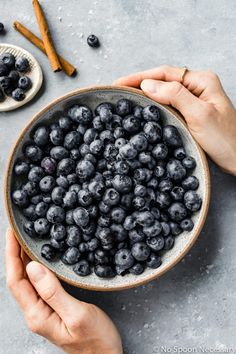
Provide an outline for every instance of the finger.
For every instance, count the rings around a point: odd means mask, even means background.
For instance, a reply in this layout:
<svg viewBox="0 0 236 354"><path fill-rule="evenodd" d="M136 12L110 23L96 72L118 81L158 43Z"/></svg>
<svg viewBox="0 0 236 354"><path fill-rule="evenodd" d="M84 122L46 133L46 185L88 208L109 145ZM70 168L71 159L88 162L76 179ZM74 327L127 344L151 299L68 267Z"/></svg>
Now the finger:
<svg viewBox="0 0 236 354"><path fill-rule="evenodd" d="M144 80L141 84L141 88L146 95L156 101L163 104L171 105L181 112L186 119L187 123L191 123L191 119L195 118L199 119L199 118L206 108L208 104L195 96L187 90L184 86L177 82L167 82L155 80Z"/></svg>
<svg viewBox="0 0 236 354"><path fill-rule="evenodd" d="M75 312L80 309L80 302L71 296L64 290L56 276L52 272L42 265L37 262L32 261L28 264L26 269L28 276L34 287L40 296L53 310L57 312L62 319L66 322Z"/></svg>
<svg viewBox="0 0 236 354"><path fill-rule="evenodd" d="M153 79L170 82L172 81L176 81L182 84L195 95L210 103L218 103L222 100L228 99L225 93L218 77L215 73L208 71L200 71L188 70L184 76L184 81L183 78L184 68L174 67L165 65L156 68L141 72L135 73L119 79L114 82L115 85L121 85L126 86L139 87L142 81L146 79Z"/></svg>
<svg viewBox="0 0 236 354"><path fill-rule="evenodd" d="M30 306L36 304L38 300L38 297L33 287L30 283L24 276L24 268L22 260L20 256L21 249L16 239L12 230L8 228L6 235L6 272L7 284L12 294L13 295L23 311L27 311Z"/></svg>
<svg viewBox="0 0 236 354"><path fill-rule="evenodd" d="M21 250L21 257L23 265L24 271L24 277L27 278L28 278L28 276L26 272L26 267L27 265L31 260L28 256L24 251L22 247Z"/></svg>

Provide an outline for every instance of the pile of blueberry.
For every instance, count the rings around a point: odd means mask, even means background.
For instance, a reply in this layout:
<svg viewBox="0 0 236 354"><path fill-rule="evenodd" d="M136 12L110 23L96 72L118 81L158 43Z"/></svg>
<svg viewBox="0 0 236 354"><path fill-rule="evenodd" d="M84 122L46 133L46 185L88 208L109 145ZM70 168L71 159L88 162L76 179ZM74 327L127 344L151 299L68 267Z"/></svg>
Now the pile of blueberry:
<svg viewBox="0 0 236 354"><path fill-rule="evenodd" d="M32 84L31 79L27 76L23 74L29 71L30 67L28 59L24 57L20 57L16 58L13 54L6 52L0 55L0 102L3 102L7 96L13 97L12 98L17 101L23 101L25 97L25 92L31 88Z"/></svg>
<svg viewBox="0 0 236 354"><path fill-rule="evenodd" d="M75 104L55 122L49 126L41 125L32 133L32 140L25 146L23 159L15 164L14 172L23 182L21 188L13 191L12 198L25 215L24 230L31 237L36 239L46 239L47 243L42 246L41 255L50 262L59 258L67 265L73 265L74 272L81 276L89 275L93 270L98 277L111 277L128 273L139 275L147 268L158 268L161 264L161 253L173 247L177 235L184 231L192 231L194 224L190 216L201 208L202 200L196 191L200 183L192 173L196 165L194 158L186 155L181 136L176 127L172 125L163 125L159 109L153 105L142 107L126 99L120 99L115 105L106 102L97 105L94 116L90 108L84 105Z"/></svg>

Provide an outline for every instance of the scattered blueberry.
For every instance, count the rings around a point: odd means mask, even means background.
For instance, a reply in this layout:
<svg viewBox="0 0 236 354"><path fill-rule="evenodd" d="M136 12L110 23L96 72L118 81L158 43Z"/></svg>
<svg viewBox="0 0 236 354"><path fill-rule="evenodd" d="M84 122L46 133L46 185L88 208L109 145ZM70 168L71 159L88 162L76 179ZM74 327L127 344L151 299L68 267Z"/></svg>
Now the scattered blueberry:
<svg viewBox="0 0 236 354"><path fill-rule="evenodd" d="M100 43L98 37L95 35L92 34L88 36L87 41L88 45L91 47L96 48L100 46Z"/></svg>

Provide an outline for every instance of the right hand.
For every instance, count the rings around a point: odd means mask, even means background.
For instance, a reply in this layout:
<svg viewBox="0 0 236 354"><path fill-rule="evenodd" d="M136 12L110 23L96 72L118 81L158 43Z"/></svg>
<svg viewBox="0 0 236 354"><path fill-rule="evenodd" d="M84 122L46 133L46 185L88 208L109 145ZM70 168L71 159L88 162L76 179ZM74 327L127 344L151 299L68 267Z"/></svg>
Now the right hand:
<svg viewBox="0 0 236 354"><path fill-rule="evenodd" d="M114 85L119 85L136 87L140 87L147 96L156 101L163 104L171 105L182 113L185 119L191 133L196 140L208 154L223 170L236 175L236 111L232 103L226 94L217 75L209 71L187 71L182 83L183 69L169 66L161 66L154 69L129 75L115 81Z"/></svg>

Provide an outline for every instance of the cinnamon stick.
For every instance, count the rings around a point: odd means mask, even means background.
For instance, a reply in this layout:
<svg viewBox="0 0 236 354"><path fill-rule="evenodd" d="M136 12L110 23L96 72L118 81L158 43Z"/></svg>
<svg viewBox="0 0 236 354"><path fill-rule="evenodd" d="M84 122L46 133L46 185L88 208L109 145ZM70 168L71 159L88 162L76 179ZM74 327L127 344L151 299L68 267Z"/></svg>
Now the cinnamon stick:
<svg viewBox="0 0 236 354"><path fill-rule="evenodd" d="M47 55L44 45L43 41L28 29L22 24L20 22L16 21L13 24L14 28L20 33L28 40L45 54ZM76 68L70 63L65 59L62 56L58 55L62 68L62 69L68 76L72 76L75 74L76 70Z"/></svg>
<svg viewBox="0 0 236 354"><path fill-rule="evenodd" d="M51 65L52 69L54 72L61 71L62 68L53 43L48 27L44 14L38 0L33 0L32 2L39 27L46 52Z"/></svg>

